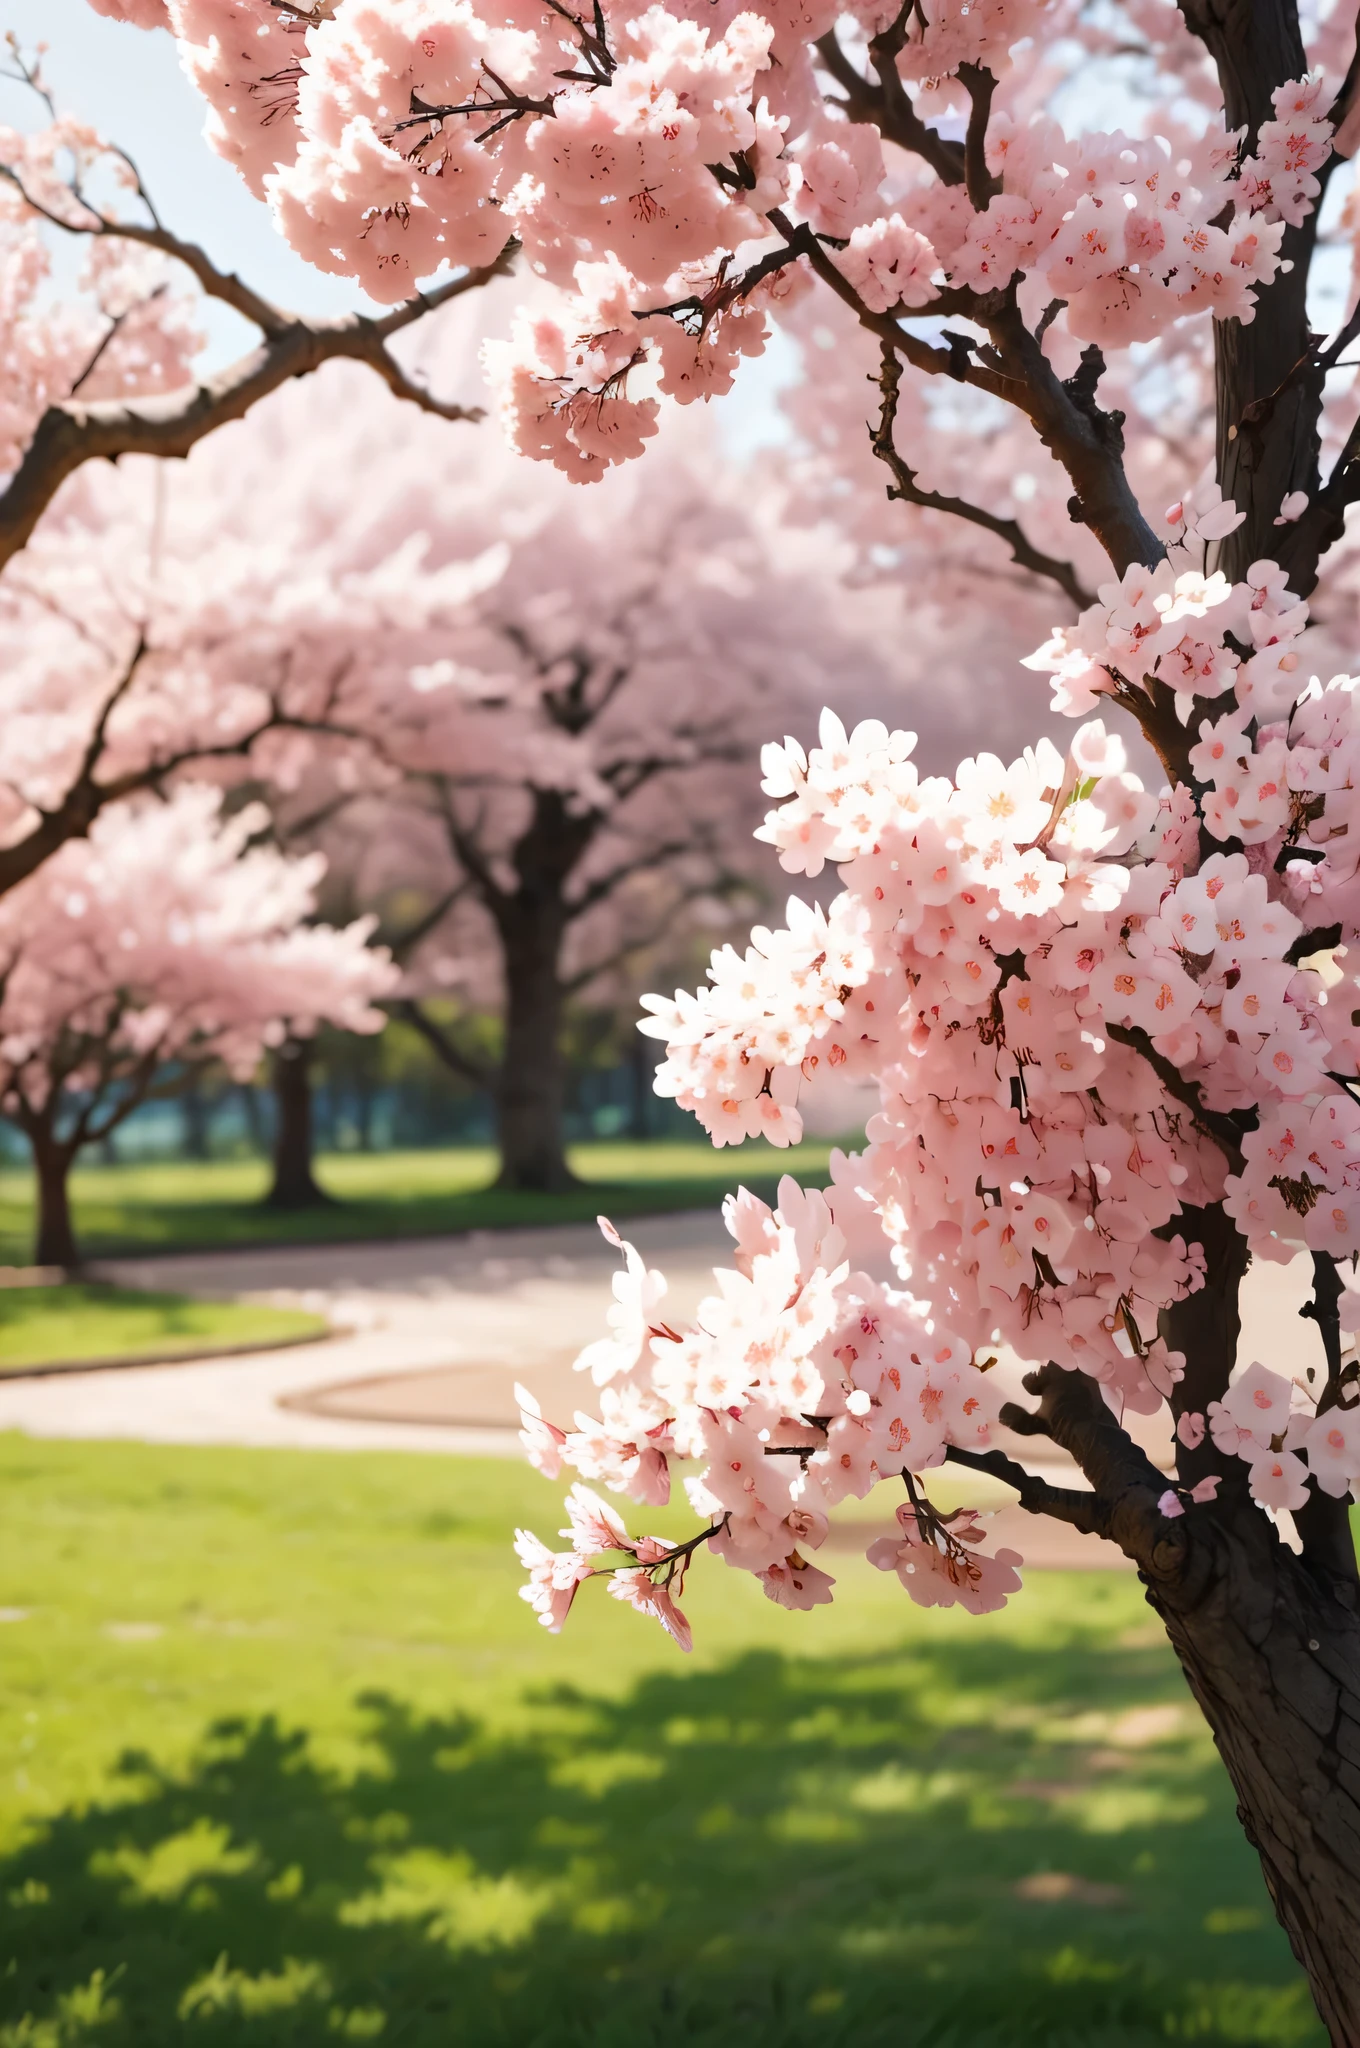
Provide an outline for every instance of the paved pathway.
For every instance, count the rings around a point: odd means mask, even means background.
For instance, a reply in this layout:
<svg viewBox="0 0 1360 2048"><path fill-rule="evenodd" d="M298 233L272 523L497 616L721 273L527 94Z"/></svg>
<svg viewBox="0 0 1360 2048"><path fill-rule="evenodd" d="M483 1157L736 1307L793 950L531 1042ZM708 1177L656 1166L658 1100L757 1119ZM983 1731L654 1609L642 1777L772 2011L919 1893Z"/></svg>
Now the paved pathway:
<svg viewBox="0 0 1360 2048"><path fill-rule="evenodd" d="M0 1427L53 1436L352 1450L366 1448L514 1455L518 1450L511 1386L518 1377L539 1394L548 1413L567 1416L590 1390L570 1369L581 1345L601 1333L616 1256L591 1225L536 1230L372 1245L269 1248L108 1262L100 1271L126 1284L271 1300L315 1308L330 1316L338 1334L316 1345L197 1363L0 1382ZM1309 1289L1307 1269L1256 1268L1247 1283L1242 1354L1300 1372L1320 1347L1315 1329L1296 1314ZM629 1230L648 1262L662 1266L671 1282L670 1314L676 1321L691 1313L729 1245L716 1212L636 1219ZM1033 1564L1124 1564L1119 1555L1009 1507L998 1516L997 1539L1017 1544ZM1067 1483L1082 1483L1062 1455L1032 1444L1016 1447L1033 1467L1037 1450ZM1170 1445L1155 1427L1133 1417L1135 1429L1160 1463L1169 1464ZM997 1371L1018 1391L1019 1368L1004 1361Z"/></svg>
<svg viewBox="0 0 1360 2048"><path fill-rule="evenodd" d="M106 1262L100 1274L129 1285L276 1301L326 1312L340 1333L324 1343L215 1361L0 1382L0 1426L46 1435L345 1449L370 1447L508 1453L518 1451L511 1386L516 1378L579 1403L582 1385L568 1370L579 1347L600 1333L617 1256L591 1224L530 1231L357 1246L281 1247ZM700 1213L635 1221L633 1237L649 1260L666 1264L677 1315L693 1311L726 1240L718 1216ZM400 1385L391 1403L374 1398L372 1383L393 1379ZM359 1381L364 1398L335 1399L327 1389ZM437 1374L437 1389L424 1398L416 1376Z"/></svg>

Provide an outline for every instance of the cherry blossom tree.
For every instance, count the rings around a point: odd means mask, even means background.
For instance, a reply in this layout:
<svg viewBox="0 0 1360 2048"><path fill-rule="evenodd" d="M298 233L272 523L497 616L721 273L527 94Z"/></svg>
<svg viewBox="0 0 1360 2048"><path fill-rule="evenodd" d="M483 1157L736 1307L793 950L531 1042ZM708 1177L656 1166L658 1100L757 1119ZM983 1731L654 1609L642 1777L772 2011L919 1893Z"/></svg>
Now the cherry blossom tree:
<svg viewBox="0 0 1360 2048"><path fill-rule="evenodd" d="M334 365L212 438L175 470L131 459L117 476L91 471L0 578L18 656L4 691L12 743L12 862L30 858L49 812L187 774L248 782L268 798L281 846L321 845L330 862L325 915L346 918L373 906L407 965L408 1013L450 1066L490 1091L498 1111L506 1184L543 1187L568 1179L561 1138L564 1009L651 941L779 873L749 838L761 812L754 769L764 733L806 722L834 670L843 703L867 710L899 699L917 664L897 591L846 589L844 542L778 520L779 479L739 469L685 419L645 471L617 472L584 504L568 479L531 470L497 437L434 427L347 365ZM316 1200L304 1132L306 1051L278 1059L281 1202ZM506 1051L496 1063L446 1027L428 999L448 992L451 962L460 994L504 1011ZM941 759L956 758L973 698L963 689L926 713L926 745ZM457 377L469 343L447 323L435 369ZM85 770L91 725L125 682L103 730L98 773ZM337 493L334 472L364 475L362 493Z"/></svg>
<svg viewBox="0 0 1360 2048"><path fill-rule="evenodd" d="M107 1138L147 1096L164 1070L221 1061L239 1079L252 1074L265 1047L312 1033L323 1020L358 1032L378 1030L394 975L386 955L369 947L371 921L340 929L308 922L323 864L319 856L290 861L270 847L249 844L268 819L258 804L223 816L220 791L186 784L167 801L117 805L0 902L0 1107L30 1140L38 1188L37 1263L69 1267L79 1262L66 1191L70 1168L82 1148Z"/></svg>
<svg viewBox="0 0 1360 2048"><path fill-rule="evenodd" d="M824 1199L785 1183L777 1211L734 1197L735 1268L687 1333L666 1321L661 1282L628 1253L608 1338L585 1354L602 1413L568 1432L527 1410L531 1454L649 1503L666 1497L671 1459L700 1457L694 1537L676 1546L630 1535L612 1508L574 1487L568 1552L521 1539L540 1618L556 1627L589 1576L688 1641L676 1598L691 1558L716 1553L795 1608L828 1598L830 1577L810 1562L836 1501L886 1480L904 1489L897 1529L869 1557L920 1601L988 1609L1016 1590L1019 1559L932 1505L924 1475L946 1460L1005 1480L1027 1509L1112 1538L1133 1558L1222 1752L1272 1896L1334 2042L1359 2044L1360 1588L1347 1508L1360 1468L1355 1309L1342 1272L1360 1247L1354 686L1307 607L1360 489L1360 430L1347 350L1360 330L1324 241L1360 130L1355 7L1280 0L1118 0L1095 15L1072 0L895 0L534 9L451 0L327 0L287 13L260 0L167 0L167 17L210 107L209 139L263 191L296 249L395 304L440 260L484 265L517 245L548 287L484 353L512 444L585 483L644 451L668 397L682 404L725 390L777 323L807 339L802 415L817 440L820 392L864 374L865 450L900 511L959 521L991 555L1052 586L1062 622L1031 658L1076 737L921 776L906 735L871 720L767 753L768 834L792 874L838 867L841 893L716 956L706 990L654 1006L664 1086L722 1141L798 1135L801 1097L844 1069L878 1082L882 1105ZM1312 1262L1314 1350L1236 1373L1240 1281L1250 1258ZM989 1441L996 1422L1069 1452L1087 1485L1055 1488ZM1163 1414L1178 1464L1170 1485L1122 1425L1128 1411ZM1000 1341L1027 1363L1030 1404L999 1404L986 1369ZM1033 489L988 499L1006 415ZM1185 485L1149 503L1148 421ZM1208 430L1194 388L1212 376L1212 466L1197 473Z"/></svg>
<svg viewBox="0 0 1360 2048"><path fill-rule="evenodd" d="M839 674L846 699L866 704L901 694L892 660L836 617L846 593L806 540L761 520L687 461L663 460L644 489L608 489L590 506L561 504L516 538L512 520L501 574L445 620L445 656L412 667L405 699L389 686L373 693L374 740L401 777L383 801L346 809L324 842L366 840L366 901L420 902L419 915L384 926L407 963L403 1012L451 1069L488 1091L495 1106L502 1186L541 1189L570 1183L563 1138L566 1009L664 936L677 941L691 912L713 917L724 903L757 901L768 878L750 838L760 733L805 719L829 669ZM443 1022L430 998L448 993L451 968L460 993L494 1001L503 1019L503 1042L495 1066ZM494 531L494 501L483 499L486 532Z"/></svg>
<svg viewBox="0 0 1360 2048"><path fill-rule="evenodd" d="M130 155L54 103L36 60L28 60L11 34L0 86L8 85L15 120L36 109L40 124L24 129L0 125L0 566L22 548L65 481L91 460L117 461L131 452L179 458L219 426L244 416L262 397L332 359L362 361L401 399L450 421L476 420L481 411L442 398L409 372L390 344L434 309L481 285L505 267L500 260L442 277L381 313L310 319L280 307L213 261L207 250L167 228ZM258 330L259 343L225 369L199 376L194 365L202 345L195 309L205 298L230 308ZM74 295L53 292L52 240L83 244L86 259ZM97 10L147 28L168 25L160 8L110 5ZM273 15L286 48L293 16ZM272 89L254 102L267 115Z"/></svg>

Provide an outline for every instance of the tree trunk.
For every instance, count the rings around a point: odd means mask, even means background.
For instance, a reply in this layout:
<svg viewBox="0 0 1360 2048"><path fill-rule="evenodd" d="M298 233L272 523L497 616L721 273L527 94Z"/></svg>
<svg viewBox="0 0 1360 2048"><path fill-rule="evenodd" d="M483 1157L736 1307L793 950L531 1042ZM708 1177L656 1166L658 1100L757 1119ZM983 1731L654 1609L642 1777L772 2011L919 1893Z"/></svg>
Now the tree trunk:
<svg viewBox="0 0 1360 2048"><path fill-rule="evenodd" d="M70 1212L68 1179L73 1157L71 1147L56 1142L48 1133L29 1130L29 1135L36 1177L37 1221L34 1258L36 1264L73 1270L81 1263Z"/></svg>
<svg viewBox="0 0 1360 2048"><path fill-rule="evenodd" d="M1236 1788L1242 1825L1258 1853L1268 1889L1335 2048L1360 2048L1360 1590L1348 1510L1311 1485L1309 1505L1294 1518L1304 1551L1296 1556L1249 1497L1244 1463L1216 1453L1208 1434L1200 1446L1177 1452L1182 1486L1222 1471L1218 1501L1167 1522L1145 1503L1143 1541L1127 1542ZM1265 293L1255 321L1215 323L1217 480L1247 517L1209 559L1235 582L1261 557L1281 560L1302 596L1314 588L1317 551L1338 536L1313 511L1293 529L1274 526L1285 494L1318 492L1322 379L1305 305L1318 218L1315 211L1301 228L1287 228L1281 253L1288 266ZM1206 44L1219 73L1228 130L1245 127L1250 152L1277 86L1303 75L1307 64L1295 0L1179 0L1187 24ZM1175 1228L1204 1243L1207 1284L1162 1320L1167 1341L1187 1357L1173 1411L1201 1413L1227 1390L1239 1337L1238 1289L1247 1263L1245 1246L1220 1208L1178 1217ZM1264 1361L1293 1378L1300 1365L1292 1358Z"/></svg>
<svg viewBox="0 0 1360 2048"><path fill-rule="evenodd" d="M646 1141L651 1135L651 1107L654 1097L652 1085L657 1064L652 1042L634 1032L634 1040L629 1049L628 1067L630 1088L629 1134L635 1141Z"/></svg>
<svg viewBox="0 0 1360 2048"><path fill-rule="evenodd" d="M272 1057L272 1076L276 1121L273 1155L273 1182L265 1205L279 1210L297 1210L325 1205L331 1200L313 1177L313 1113L309 1071L314 1047L310 1039L288 1038Z"/></svg>
<svg viewBox="0 0 1360 2048"><path fill-rule="evenodd" d="M1186 1488L1214 1471L1223 1475L1216 1503L1161 1525L1164 1541L1134 1547L1144 1581L1234 1784L1241 1823L1259 1858L1272 1901L1336 2048L1360 2048L1360 1601L1348 1509L1313 1487L1309 1505L1294 1517L1305 1553L1296 1556L1249 1494L1244 1461L1218 1453L1208 1432L1194 1449L1178 1444L1177 1477ZM1185 1376L1174 1391L1174 1413L1200 1413L1226 1392L1237 1355L1240 1332L1239 1288L1249 1260L1245 1244L1222 1207L1182 1211L1174 1228L1206 1251L1206 1284L1162 1317L1163 1334L1186 1358ZM1303 1355L1266 1362L1291 1377L1304 1375Z"/></svg>
<svg viewBox="0 0 1360 2048"><path fill-rule="evenodd" d="M1287 227L1280 255L1289 268L1274 279L1253 322L1215 322L1217 476L1221 489L1246 516L1244 524L1218 546L1212 565L1237 582L1255 560L1279 556L1282 534L1274 523L1285 495L1300 490L1314 494L1318 488L1320 443L1318 425L1323 389L1323 375L1310 361L1311 340L1306 299L1317 226L1316 210L1300 227ZM1308 67L1294 0L1180 0L1187 24L1205 43L1214 60L1224 95L1226 127L1247 129L1246 150L1253 150L1260 124L1273 118L1272 93L1278 86L1303 76Z"/></svg>
<svg viewBox="0 0 1360 2048"><path fill-rule="evenodd" d="M371 1076L362 1072L355 1078L354 1099L354 1116L357 1148L367 1154L373 1150L373 1126L376 1092L376 1088Z"/></svg>
<svg viewBox="0 0 1360 2048"><path fill-rule="evenodd" d="M239 1095L247 1140L252 1151L257 1154L263 1154L267 1148L261 1113L260 1093L253 1082L239 1084Z"/></svg>
<svg viewBox="0 0 1360 2048"><path fill-rule="evenodd" d="M506 990L504 1054L496 1091L496 1118L500 1163L497 1187L534 1192L563 1190L577 1184L565 1157L562 1126L565 1092L565 1064L561 1043L564 1002L558 967L563 933L560 905L516 897L501 921Z"/></svg>
<svg viewBox="0 0 1360 2048"><path fill-rule="evenodd" d="M1147 1599L1159 1614L1235 1787L1240 1822L1259 1859L1275 1911L1306 1974L1334 2048L1360 2048L1360 1625L1354 1583L1317 1569L1285 1547L1263 1512L1242 1495L1225 1515L1189 1513L1198 1525L1183 1571L1167 1586L1151 1575Z"/></svg>

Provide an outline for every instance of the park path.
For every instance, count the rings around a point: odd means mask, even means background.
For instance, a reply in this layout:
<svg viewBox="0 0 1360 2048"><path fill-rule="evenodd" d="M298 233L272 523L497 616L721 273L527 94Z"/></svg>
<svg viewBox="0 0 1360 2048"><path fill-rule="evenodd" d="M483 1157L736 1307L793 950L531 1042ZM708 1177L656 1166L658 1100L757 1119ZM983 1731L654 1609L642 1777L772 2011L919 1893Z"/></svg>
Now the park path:
<svg viewBox="0 0 1360 2048"><path fill-rule="evenodd" d="M315 1344L202 1362L0 1381L0 1426L42 1435L328 1449L386 1448L518 1453L512 1382L520 1377L559 1407L580 1405L582 1385L569 1371L575 1352L601 1332L617 1255L592 1224L371 1244L254 1248L101 1262L98 1275L121 1284L215 1297L233 1296L313 1309L329 1317L337 1334ZM650 1262L665 1261L677 1314L694 1308L727 1239L716 1214L698 1213L636 1220L631 1235Z"/></svg>
<svg viewBox="0 0 1360 2048"><path fill-rule="evenodd" d="M518 1455L512 1383L520 1378L539 1396L547 1413L565 1420L593 1391L570 1370L579 1348L601 1333L617 1256L592 1225L565 1226L437 1239L314 1247L266 1247L104 1262L101 1275L128 1285L267 1300L315 1309L330 1317L335 1334L313 1345L202 1362L0 1381L0 1427L39 1436L334 1450L372 1449ZM667 1314L675 1322L690 1315L730 1246L717 1213L703 1211L633 1220L628 1231L649 1264L661 1265L671 1285ZM1287 1268L1257 1266L1246 1283L1242 1354L1300 1372L1320 1347L1315 1328L1297 1317L1310 1283L1306 1263ZM996 1508L997 1541L1014 1543L1032 1564L1125 1566L1118 1552L1006 1505L1013 1497L985 1482L969 1496ZM1060 1452L1032 1443L1010 1447L1066 1484L1084 1483ZM1130 1423L1159 1463L1171 1463L1166 1434L1140 1417ZM1020 1367L1003 1358L997 1373L1017 1392ZM863 1540L851 1503L842 1540Z"/></svg>

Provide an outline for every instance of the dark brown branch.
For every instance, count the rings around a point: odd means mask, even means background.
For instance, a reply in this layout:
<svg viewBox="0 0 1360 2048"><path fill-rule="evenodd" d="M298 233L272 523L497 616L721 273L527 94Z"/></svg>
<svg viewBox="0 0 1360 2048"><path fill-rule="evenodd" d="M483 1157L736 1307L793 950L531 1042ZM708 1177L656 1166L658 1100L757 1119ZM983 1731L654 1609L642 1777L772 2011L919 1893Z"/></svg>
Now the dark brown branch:
<svg viewBox="0 0 1360 2048"><path fill-rule="evenodd" d="M1027 415L1043 443L1063 465L1075 489L1068 506L1072 517L1089 527L1120 575L1135 562L1153 567L1165 557L1166 547L1149 526L1129 482L1123 463L1123 414L1103 410L1095 393L1106 366L1098 348L1089 345L1074 376L1060 379L1021 317L1013 285L989 293L953 292L938 295L919 311L932 316L943 310L958 310L988 331L990 347L958 337L963 346L936 347L906 329L892 315L871 312L813 234L776 208L767 217L788 248L806 256L815 274L853 312L859 323L923 374L948 376L991 394Z"/></svg>
<svg viewBox="0 0 1360 2048"><path fill-rule="evenodd" d="M68 397L75 397L89 380L118 334L132 309L128 309L123 312L111 317L106 331L92 352L84 367L72 383ZM161 295L158 290L152 297Z"/></svg>
<svg viewBox="0 0 1360 2048"><path fill-rule="evenodd" d="M959 65L958 76L969 94L970 112L964 148L966 185L969 199L975 211L981 213L986 211L992 197L1001 191L1001 182L988 171L985 154L986 133L997 79L986 67L967 63Z"/></svg>
<svg viewBox="0 0 1360 2048"><path fill-rule="evenodd" d="M695 841L692 835L685 838L658 843L633 859L624 861L604 874L594 877L578 896L564 902L565 919L569 923L578 919L612 895L626 882L641 874L650 872L672 860L679 860L694 850Z"/></svg>
<svg viewBox="0 0 1360 2048"><path fill-rule="evenodd" d="M1108 1024L1104 1027L1109 1037L1137 1052L1150 1065L1167 1092L1189 1109L1197 1127L1219 1147L1234 1172L1242 1172L1241 1131L1228 1114L1207 1109L1203 1103L1196 1084L1180 1073L1173 1063L1155 1049L1148 1033L1140 1027Z"/></svg>
<svg viewBox="0 0 1360 2048"><path fill-rule="evenodd" d="M592 983L658 942L670 929L678 912L688 904L706 897L723 896L746 885L741 877L726 876L715 879L707 879L683 890L668 906L665 916L657 921L649 930L622 942L609 954L592 962L562 982L563 993L569 997L578 994Z"/></svg>
<svg viewBox="0 0 1360 2048"><path fill-rule="evenodd" d="M816 49L828 73L845 94L844 109L850 121L878 126L886 140L923 159L946 185L963 185L965 178L963 145L946 140L919 118L896 70L896 57L904 43L907 9L890 28L869 44L878 80L876 85L859 72L840 45L834 29L816 43Z"/></svg>
<svg viewBox="0 0 1360 2048"><path fill-rule="evenodd" d="M442 894L423 915L399 934L394 936L384 933L383 939L394 959L403 965L419 946L442 922L472 885L467 878L462 878Z"/></svg>
<svg viewBox="0 0 1360 2048"><path fill-rule="evenodd" d="M1189 1542L1182 1518L1168 1521L1157 1505L1169 1486L1166 1477L1117 1422L1097 1384L1084 1373L1049 1364L1025 1376L1023 1387L1039 1400L1038 1414L1052 1439L1073 1458L1106 1508L1102 1532L1118 1544L1151 1581L1179 1577ZM1019 1410L1009 1406L1001 1411L1003 1422Z"/></svg>
<svg viewBox="0 0 1360 2048"><path fill-rule="evenodd" d="M1047 1515L1089 1534L1108 1535L1109 1505L1094 1493L1055 1487L1033 1474L1001 1451L973 1452L950 1445L946 1451L947 1461L990 1475L1017 1491L1020 1506L1030 1513Z"/></svg>
<svg viewBox="0 0 1360 2048"><path fill-rule="evenodd" d="M83 463L98 459L116 461L128 453L180 459L215 428L243 417L257 402L293 378L310 374L328 360L345 359L366 363L397 396L448 420L478 420L482 411L440 401L413 380L388 352L388 339L427 313L504 272L508 258L504 255L495 262L414 297L384 316L349 315L330 320L311 320L270 310L270 328L261 344L216 376L178 391L137 400L111 400L82 404L72 398L48 408L40 420L19 466L0 495L0 566L25 545L57 490ZM212 295L236 304L234 295L219 290Z"/></svg>
<svg viewBox="0 0 1360 2048"><path fill-rule="evenodd" d="M268 715L234 740L181 747L171 754L157 757L106 782L98 781L96 771L103 754L111 715L128 691L148 650L140 643L101 708L78 770L58 804L39 812L39 821L22 839L0 850L0 897L29 876L64 843L86 836L97 817L111 804L160 787L171 774L193 762L245 758L264 735L273 730L297 730L355 739L362 736L336 724L289 715L272 702Z"/></svg>
<svg viewBox="0 0 1360 2048"><path fill-rule="evenodd" d="M88 218L70 219L39 202L27 189L12 167L0 163L0 177L13 186L26 207L43 220L68 234L96 239L121 239L158 251L183 264L194 276L206 294L232 307L267 336L284 332L293 317L277 308L232 273L221 271L199 245L177 237L157 221L150 225L105 217L79 194L72 194Z"/></svg>
<svg viewBox="0 0 1360 2048"><path fill-rule="evenodd" d="M389 1006L395 1014L411 1025L425 1040L440 1059L453 1071L481 1090L494 1092L497 1079L495 1071L464 1052L441 1026L422 1009L419 1002L406 997Z"/></svg>
<svg viewBox="0 0 1360 2048"><path fill-rule="evenodd" d="M1093 604L1095 596L1082 585L1072 564L1047 555L1032 544L1017 520L996 515L963 499L922 488L910 466L895 447L894 429L900 389L901 367L895 347L887 341L881 343L881 365L878 385L883 398L878 424L871 441L872 452L890 470L895 482L887 487L887 497L962 519L996 536L1008 546L1016 565L1056 583L1079 610Z"/></svg>
<svg viewBox="0 0 1360 2048"><path fill-rule="evenodd" d="M454 808L453 787L449 778L442 776L428 778L433 787L448 846L465 871L471 886L482 903L494 915L503 912L513 893L502 889L474 837L461 823Z"/></svg>
<svg viewBox="0 0 1360 2048"><path fill-rule="evenodd" d="M666 316L683 319L686 315L697 319L701 329L710 320L747 295L760 283L797 260L797 252L786 248L770 251L748 269L733 277L728 277L721 271L711 288L703 296L695 295L664 305L633 310L636 319Z"/></svg>

